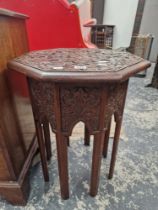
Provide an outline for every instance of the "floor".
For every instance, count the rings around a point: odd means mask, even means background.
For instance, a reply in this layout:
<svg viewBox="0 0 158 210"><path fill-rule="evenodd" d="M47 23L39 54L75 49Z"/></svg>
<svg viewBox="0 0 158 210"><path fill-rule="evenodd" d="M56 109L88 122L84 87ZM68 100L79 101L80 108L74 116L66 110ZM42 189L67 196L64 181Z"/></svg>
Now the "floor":
<svg viewBox="0 0 158 210"><path fill-rule="evenodd" d="M100 183L98 195L94 198L90 197L88 193L89 189L92 144L92 141L90 147L84 147L83 142L82 135L79 130L78 134L71 139L71 145L69 149L70 199L65 201L61 199L60 194L58 175L55 144L52 138L52 145L53 155L49 164L50 178L50 183L44 185L40 163L34 166L31 172L31 191L28 203L26 207L15 207L0 199L0 210L50 210L88 210L92 209L103 210L158 210L158 131L158 89L144 87L151 82L152 71L148 70L148 74L146 78L131 78L129 88L124 115L123 128L121 135L119 148L114 176L112 180L108 180L106 175L107 175L109 166L111 147L109 149L109 153L108 158L102 160L102 164L100 178ZM110 141L112 144L112 137Z"/></svg>

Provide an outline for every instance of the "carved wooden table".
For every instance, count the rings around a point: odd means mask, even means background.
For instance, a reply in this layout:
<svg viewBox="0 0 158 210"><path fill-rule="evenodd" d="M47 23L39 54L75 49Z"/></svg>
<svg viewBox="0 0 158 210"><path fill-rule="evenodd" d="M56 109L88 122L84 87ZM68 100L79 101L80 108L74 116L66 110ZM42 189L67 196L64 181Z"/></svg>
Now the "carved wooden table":
<svg viewBox="0 0 158 210"><path fill-rule="evenodd" d="M45 180L49 180L46 159L46 151L48 160L50 156L49 145L49 132L48 123L50 123L52 130L56 135L59 174L60 180L61 194L64 199L69 198L68 174L67 151L67 138L71 135L74 125L80 121L84 122L90 135L94 135L94 139L91 176L90 195L94 196L97 194L99 179L99 174L103 149L107 150L109 127L111 116L115 115L116 126L109 177L112 177L115 163L119 137L125 101L129 77L140 71L144 70L150 66L150 62L126 52L96 49L54 49L50 50L46 50L30 52L8 63L9 68L23 73L27 75L29 86L38 140L41 154L41 158ZM104 136L106 141L104 143Z"/></svg>

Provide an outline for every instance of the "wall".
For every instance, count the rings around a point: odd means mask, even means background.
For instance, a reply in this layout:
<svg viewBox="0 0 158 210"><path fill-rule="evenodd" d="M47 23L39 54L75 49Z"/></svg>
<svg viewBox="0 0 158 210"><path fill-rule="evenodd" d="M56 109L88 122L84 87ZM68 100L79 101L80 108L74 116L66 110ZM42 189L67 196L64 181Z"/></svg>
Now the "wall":
<svg viewBox="0 0 158 210"><path fill-rule="evenodd" d="M142 34L150 34L154 35L154 41L152 47L150 58L151 61L155 62L158 54L158 29L157 25L158 15L158 0L146 0L146 2L143 16L141 25L140 32Z"/></svg>
<svg viewBox="0 0 158 210"><path fill-rule="evenodd" d="M93 5L92 9L93 7L92 12L92 16L97 19L97 23L100 24L104 23L103 22L104 7L105 1L106 0L98 0L100 1L96 0L93 0L91 1Z"/></svg>
<svg viewBox="0 0 158 210"><path fill-rule="evenodd" d="M135 18L138 2L138 0L107 0L105 1L104 14L104 18L103 23L108 25L116 25L114 33L114 37L113 46L114 48L125 47L129 47L133 29Z"/></svg>

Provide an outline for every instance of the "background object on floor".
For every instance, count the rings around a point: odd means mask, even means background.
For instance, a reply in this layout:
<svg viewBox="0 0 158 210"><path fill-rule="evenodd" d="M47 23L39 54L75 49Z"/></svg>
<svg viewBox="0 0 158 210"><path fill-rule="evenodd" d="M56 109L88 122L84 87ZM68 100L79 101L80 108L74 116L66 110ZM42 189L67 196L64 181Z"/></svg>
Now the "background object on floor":
<svg viewBox="0 0 158 210"><path fill-rule="evenodd" d="M132 38L131 43L135 44L133 46L131 45L128 49L128 51L136 55L145 59L149 60L150 55L153 41L154 37L150 34L146 35L142 35L140 34L136 36L132 36ZM145 71L143 72L142 72L138 74L136 75L140 77L145 77L146 75L146 71Z"/></svg>
<svg viewBox="0 0 158 210"><path fill-rule="evenodd" d="M91 26L91 30L92 42L93 43L99 48L107 48L111 49L113 45L113 39L114 27L116 26L112 25L100 25L96 24L98 25Z"/></svg>

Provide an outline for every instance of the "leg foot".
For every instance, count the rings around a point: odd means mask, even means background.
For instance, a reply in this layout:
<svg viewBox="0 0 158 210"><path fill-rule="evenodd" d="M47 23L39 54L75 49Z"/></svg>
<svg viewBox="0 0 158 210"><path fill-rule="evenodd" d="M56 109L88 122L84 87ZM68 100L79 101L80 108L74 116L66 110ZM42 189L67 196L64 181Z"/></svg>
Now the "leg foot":
<svg viewBox="0 0 158 210"><path fill-rule="evenodd" d="M111 118L110 121L108 125L108 127L105 133L104 142L103 153L103 157L106 158L107 157L108 149L109 139L111 124Z"/></svg>
<svg viewBox="0 0 158 210"><path fill-rule="evenodd" d="M90 144L90 135L88 130L85 125L84 136L84 144L85 146L89 146Z"/></svg>
<svg viewBox="0 0 158 210"><path fill-rule="evenodd" d="M91 180L90 191L90 195L92 196L96 196L98 190L99 180L100 170L101 162L103 147L104 138L105 132L100 132L102 133L95 134L94 137L93 151L92 164Z"/></svg>
<svg viewBox="0 0 158 210"><path fill-rule="evenodd" d="M37 121L35 123L37 136L39 147L40 154L42 166L44 178L44 179L47 183L49 181L49 177L47 163L45 148L44 140L43 137L42 128L41 124Z"/></svg>
<svg viewBox="0 0 158 210"><path fill-rule="evenodd" d="M118 147L119 140L121 128L122 120L118 120L117 122L116 120L116 125L114 138L113 145L111 160L109 174L108 178L111 179L113 176L114 170L116 159L116 158Z"/></svg>
<svg viewBox="0 0 158 210"><path fill-rule="evenodd" d="M70 141L69 137L65 137L67 142L67 146L70 146Z"/></svg>
<svg viewBox="0 0 158 210"><path fill-rule="evenodd" d="M43 125L44 135L45 139L45 143L47 155L47 160L49 161L52 155L51 146L50 132L49 127L49 123L48 122L44 122Z"/></svg>
<svg viewBox="0 0 158 210"><path fill-rule="evenodd" d="M67 144L66 137L64 137L61 133L57 133L56 135L57 149L58 163L59 177L60 181L61 197L64 199L68 199L69 197L69 192L68 175L68 166L67 149Z"/></svg>

